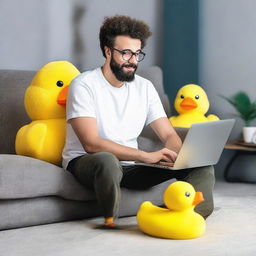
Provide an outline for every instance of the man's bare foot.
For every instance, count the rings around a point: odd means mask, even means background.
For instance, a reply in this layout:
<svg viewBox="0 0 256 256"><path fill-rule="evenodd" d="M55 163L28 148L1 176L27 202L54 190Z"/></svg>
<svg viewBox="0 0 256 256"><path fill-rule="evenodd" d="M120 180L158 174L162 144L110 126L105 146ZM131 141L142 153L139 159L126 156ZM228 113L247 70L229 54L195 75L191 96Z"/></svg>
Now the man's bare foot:
<svg viewBox="0 0 256 256"><path fill-rule="evenodd" d="M115 227L116 225L114 222L114 218L112 217L107 217L109 218L105 218L104 225L108 227Z"/></svg>

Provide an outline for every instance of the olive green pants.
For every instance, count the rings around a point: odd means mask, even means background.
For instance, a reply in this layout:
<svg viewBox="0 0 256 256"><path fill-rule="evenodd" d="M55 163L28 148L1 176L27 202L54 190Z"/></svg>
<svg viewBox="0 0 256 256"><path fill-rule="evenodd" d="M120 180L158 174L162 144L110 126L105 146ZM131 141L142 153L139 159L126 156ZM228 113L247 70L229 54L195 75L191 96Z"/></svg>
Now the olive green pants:
<svg viewBox="0 0 256 256"><path fill-rule="evenodd" d="M99 152L92 154L86 154L70 161L67 169L71 172L82 185L89 189L94 191L99 204L103 210L104 217L116 217L118 213L119 205L121 198L121 194L120 187L125 187L131 189L143 190L173 178L178 180L185 181L193 185L196 191L202 191L205 201L196 206L195 211L197 212L206 218L212 213L214 207L213 200L213 189L215 181L214 170L212 166L203 167L169 172L160 168L140 166L121 166L119 161L114 154L106 152Z"/></svg>

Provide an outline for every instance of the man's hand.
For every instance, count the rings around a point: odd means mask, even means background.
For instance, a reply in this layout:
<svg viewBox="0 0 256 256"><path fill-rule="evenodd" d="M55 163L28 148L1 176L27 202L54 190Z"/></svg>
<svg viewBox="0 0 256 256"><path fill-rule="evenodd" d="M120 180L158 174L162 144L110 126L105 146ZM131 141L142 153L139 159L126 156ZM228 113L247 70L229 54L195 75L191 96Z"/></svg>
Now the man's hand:
<svg viewBox="0 0 256 256"><path fill-rule="evenodd" d="M169 149L165 148L162 149L158 151L152 152L147 152L142 160L146 163L155 163L163 165L172 167L177 157L177 153Z"/></svg>

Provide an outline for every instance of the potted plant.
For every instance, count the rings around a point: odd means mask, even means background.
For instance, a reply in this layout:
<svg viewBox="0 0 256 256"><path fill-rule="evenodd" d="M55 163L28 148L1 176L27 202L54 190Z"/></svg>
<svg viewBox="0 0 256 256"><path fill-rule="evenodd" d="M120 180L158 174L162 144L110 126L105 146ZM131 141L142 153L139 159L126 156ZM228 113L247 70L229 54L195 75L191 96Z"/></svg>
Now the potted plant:
<svg viewBox="0 0 256 256"><path fill-rule="evenodd" d="M237 116L243 120L245 125L245 127L243 127L243 137L245 142L248 143L252 143L252 142L256 143L256 127L252 127L251 124L254 119L256 119L256 101L251 101L247 93L242 91L240 91L234 95L229 98L224 96L220 96L229 102L236 110L239 114Z"/></svg>

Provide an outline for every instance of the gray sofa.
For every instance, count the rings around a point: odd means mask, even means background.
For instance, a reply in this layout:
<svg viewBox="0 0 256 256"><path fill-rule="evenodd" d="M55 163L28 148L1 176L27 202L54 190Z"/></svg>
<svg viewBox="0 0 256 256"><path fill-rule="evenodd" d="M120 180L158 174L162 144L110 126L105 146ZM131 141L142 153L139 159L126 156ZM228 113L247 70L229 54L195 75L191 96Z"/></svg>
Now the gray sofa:
<svg viewBox="0 0 256 256"><path fill-rule="evenodd" d="M30 122L24 108L23 101L24 93L32 78L36 71L6 70L0 70L0 118L1 122L0 131L0 230L64 221L98 216L101 214L101 210L96 201L94 193L87 190L79 184L71 174L60 167L49 163L28 157L15 155L15 139L16 133L21 126ZM168 181L159 185L147 190L141 191L122 189L122 201L119 214L120 217L132 215L136 214L138 208L141 202L145 200L150 200L156 204L162 204L162 193L171 181ZM153 82L158 91L166 111L170 116L170 109L168 99L164 92L161 69L157 67L150 67L140 71L139 74L147 78ZM162 145L154 134L151 129L147 127L142 133L139 139L139 148L149 151L160 148ZM181 129L181 135L183 138L186 131Z"/></svg>

